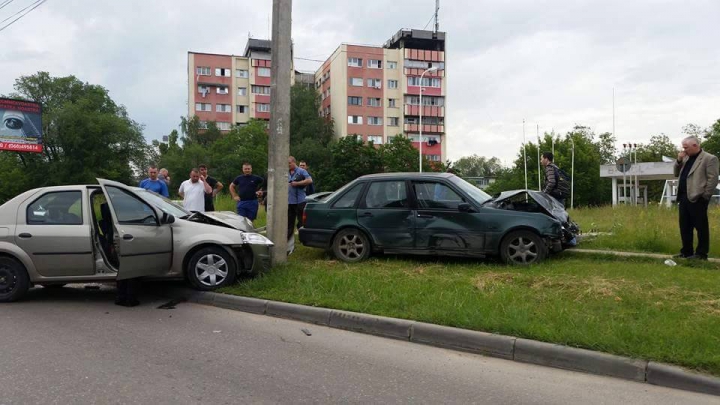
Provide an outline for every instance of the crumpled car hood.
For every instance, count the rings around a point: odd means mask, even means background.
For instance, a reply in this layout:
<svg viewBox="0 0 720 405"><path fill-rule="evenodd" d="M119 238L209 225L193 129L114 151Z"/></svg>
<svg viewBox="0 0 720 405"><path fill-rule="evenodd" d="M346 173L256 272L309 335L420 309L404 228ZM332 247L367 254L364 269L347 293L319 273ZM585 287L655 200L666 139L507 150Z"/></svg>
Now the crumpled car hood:
<svg viewBox="0 0 720 405"><path fill-rule="evenodd" d="M556 200L552 197L542 192L530 190L511 190L500 193L498 197L494 199L495 202L499 202L511 198L520 194L527 193L529 197L538 203L545 211L545 213L559 220L564 224L569 223L569 215L563 206Z"/></svg>
<svg viewBox="0 0 720 405"><path fill-rule="evenodd" d="M210 218L214 220L222 223L235 229L247 232L252 232L255 230L251 221L245 217L239 215L233 212L229 211L215 211L211 212L196 212L195 215L202 215Z"/></svg>

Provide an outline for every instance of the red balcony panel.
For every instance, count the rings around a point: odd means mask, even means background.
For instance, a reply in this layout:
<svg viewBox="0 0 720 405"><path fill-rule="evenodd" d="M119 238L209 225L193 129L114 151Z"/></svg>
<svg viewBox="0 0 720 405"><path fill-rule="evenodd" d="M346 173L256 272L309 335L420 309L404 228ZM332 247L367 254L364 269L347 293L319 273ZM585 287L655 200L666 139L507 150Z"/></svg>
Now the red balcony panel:
<svg viewBox="0 0 720 405"><path fill-rule="evenodd" d="M270 103L270 100L271 96L267 95L265 95L255 94L253 100L255 103L268 104Z"/></svg>
<svg viewBox="0 0 720 405"><path fill-rule="evenodd" d="M429 87L423 86L424 90L423 92L423 96L442 96L442 89L439 87ZM407 86L407 94L414 95L420 95L420 86Z"/></svg>

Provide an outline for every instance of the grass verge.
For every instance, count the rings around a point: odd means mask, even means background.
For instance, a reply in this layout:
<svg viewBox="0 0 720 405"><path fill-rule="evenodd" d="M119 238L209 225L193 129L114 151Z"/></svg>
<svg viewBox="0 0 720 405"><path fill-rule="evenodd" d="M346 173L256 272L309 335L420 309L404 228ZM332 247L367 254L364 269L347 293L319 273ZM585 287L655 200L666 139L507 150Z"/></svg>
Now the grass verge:
<svg viewBox="0 0 720 405"><path fill-rule="evenodd" d="M350 265L328 258L323 251L300 246L287 263L260 277L226 288L223 292L246 296L395 317L509 335L612 353L620 355L677 364L720 376L720 267L705 262L692 268L684 266L666 267L659 260L627 259L599 256L573 257L561 255L531 268L520 268L468 260L441 260L380 256L362 263Z"/></svg>

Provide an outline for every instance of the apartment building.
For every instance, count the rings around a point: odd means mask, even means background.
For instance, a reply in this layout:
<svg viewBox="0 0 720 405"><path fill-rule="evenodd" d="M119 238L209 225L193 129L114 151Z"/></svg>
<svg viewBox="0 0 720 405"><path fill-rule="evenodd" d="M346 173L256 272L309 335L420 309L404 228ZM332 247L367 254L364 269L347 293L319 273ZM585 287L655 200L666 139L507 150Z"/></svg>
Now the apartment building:
<svg viewBox="0 0 720 405"><path fill-rule="evenodd" d="M445 125L445 115L446 98L445 33L431 31L402 29L382 46L341 44L317 71L315 77L315 86L322 100L321 115L334 119L336 136L359 135L363 140L382 145L398 135L408 136L418 149L420 145L420 128L422 128L423 154L431 161L442 161L446 158ZM432 71L424 73L428 68L437 68ZM420 94L422 90L422 107L420 105ZM419 121L422 109L422 122Z"/></svg>
<svg viewBox="0 0 720 405"><path fill-rule="evenodd" d="M229 131L233 125L244 125L252 118L269 120L270 116L271 52L271 42L267 40L249 39L243 56L188 52L188 116L199 116L202 124L214 120L221 131Z"/></svg>

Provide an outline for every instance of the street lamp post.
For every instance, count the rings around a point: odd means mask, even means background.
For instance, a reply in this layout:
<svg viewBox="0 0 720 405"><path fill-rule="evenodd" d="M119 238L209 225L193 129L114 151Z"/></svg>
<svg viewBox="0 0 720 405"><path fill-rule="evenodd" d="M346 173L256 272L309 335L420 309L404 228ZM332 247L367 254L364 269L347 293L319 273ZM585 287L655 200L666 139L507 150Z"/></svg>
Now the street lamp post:
<svg viewBox="0 0 720 405"><path fill-rule="evenodd" d="M420 103L419 110L419 172L422 173L422 144L423 146L422 137L422 130L423 126L422 121L422 113L424 107L422 103L423 83L423 77L426 73L430 72L437 71L437 66L434 66L427 69L421 74L420 79L420 88L419 105Z"/></svg>
<svg viewBox="0 0 720 405"><path fill-rule="evenodd" d="M571 195L570 208L573 209L574 207L574 160L575 148L574 141L572 137L570 137L570 139L572 143L571 174Z"/></svg>

